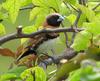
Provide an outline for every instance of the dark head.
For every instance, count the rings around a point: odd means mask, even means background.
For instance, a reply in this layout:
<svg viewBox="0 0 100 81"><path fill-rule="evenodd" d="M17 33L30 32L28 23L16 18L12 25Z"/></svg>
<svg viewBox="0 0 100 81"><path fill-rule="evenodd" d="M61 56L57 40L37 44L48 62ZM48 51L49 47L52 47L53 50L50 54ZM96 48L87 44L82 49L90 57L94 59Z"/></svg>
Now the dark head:
<svg viewBox="0 0 100 81"><path fill-rule="evenodd" d="M43 26L47 26L47 25L55 27L59 27L61 23L64 19L65 18L58 13L54 13L49 15L48 15L46 19L46 24Z"/></svg>

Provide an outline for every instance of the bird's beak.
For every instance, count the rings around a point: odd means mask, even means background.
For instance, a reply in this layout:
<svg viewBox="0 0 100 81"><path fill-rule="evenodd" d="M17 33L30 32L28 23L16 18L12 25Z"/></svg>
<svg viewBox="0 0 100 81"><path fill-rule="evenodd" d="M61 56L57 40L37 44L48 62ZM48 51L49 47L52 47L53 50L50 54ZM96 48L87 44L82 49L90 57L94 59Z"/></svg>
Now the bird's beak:
<svg viewBox="0 0 100 81"><path fill-rule="evenodd" d="M58 20L56 21L59 22L60 22L64 20L65 18L65 16L60 16Z"/></svg>

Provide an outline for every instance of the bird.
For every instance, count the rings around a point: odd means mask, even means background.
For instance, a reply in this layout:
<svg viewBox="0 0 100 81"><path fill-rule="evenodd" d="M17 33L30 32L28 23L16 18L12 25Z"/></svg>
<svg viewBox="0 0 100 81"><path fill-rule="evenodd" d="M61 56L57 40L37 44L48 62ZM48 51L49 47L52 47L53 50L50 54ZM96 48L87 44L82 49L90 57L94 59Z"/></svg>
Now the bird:
<svg viewBox="0 0 100 81"><path fill-rule="evenodd" d="M35 36L31 38L29 38L27 45L24 49L25 49L24 53L23 50L19 56L16 61L18 61L27 56L30 55L34 56L33 59L34 60L35 59L36 61L37 56L37 52L36 51L39 46L45 41L47 41L51 39L57 38L59 35L58 33L45 33L47 34L43 33L44 34L40 34ZM52 13L48 15L45 19L42 25L43 29L53 29L58 28L64 19L64 17L58 13Z"/></svg>

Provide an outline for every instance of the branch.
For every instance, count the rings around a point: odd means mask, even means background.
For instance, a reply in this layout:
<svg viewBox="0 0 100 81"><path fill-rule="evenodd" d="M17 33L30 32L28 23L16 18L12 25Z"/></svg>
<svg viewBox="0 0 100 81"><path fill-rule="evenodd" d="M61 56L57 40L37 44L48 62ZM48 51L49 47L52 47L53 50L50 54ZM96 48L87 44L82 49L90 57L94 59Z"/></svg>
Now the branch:
<svg viewBox="0 0 100 81"><path fill-rule="evenodd" d="M72 4L69 4L69 6L77 12L79 12L79 10L75 8Z"/></svg>
<svg viewBox="0 0 100 81"><path fill-rule="evenodd" d="M88 0L88 2L100 2L100 0Z"/></svg>
<svg viewBox="0 0 100 81"><path fill-rule="evenodd" d="M88 0L78 0L79 2L79 4L86 6L86 4Z"/></svg>
<svg viewBox="0 0 100 81"><path fill-rule="evenodd" d="M62 54L58 55L56 55L54 56L53 54L52 58L49 58L43 61L39 64L40 66L44 67L44 65L47 66L53 64L51 63L58 64L60 63L60 60L65 59L69 60L70 59L77 55L78 52L77 52L70 48L67 49L65 49L65 50Z"/></svg>
<svg viewBox="0 0 100 81"><path fill-rule="evenodd" d="M68 35L65 31L64 33L66 42L66 47L69 48L70 48L70 46L68 40Z"/></svg>
<svg viewBox="0 0 100 81"><path fill-rule="evenodd" d="M82 12L80 11L82 10L78 10L78 14L76 19L73 25L73 26L77 27L78 23L79 20Z"/></svg>
<svg viewBox="0 0 100 81"><path fill-rule="evenodd" d="M77 29L77 25L80 18L82 12L79 10L77 17L72 27L75 26ZM72 38L70 46L73 44L75 36L76 36L76 32L73 32ZM77 30L76 29L76 31L77 31Z"/></svg>
<svg viewBox="0 0 100 81"><path fill-rule="evenodd" d="M28 6L20 8L20 10L23 10L32 9L37 6L32 5L34 6Z"/></svg>
<svg viewBox="0 0 100 81"><path fill-rule="evenodd" d="M99 3L93 8L92 9L92 10L96 10L100 5L100 3Z"/></svg>
<svg viewBox="0 0 100 81"><path fill-rule="evenodd" d="M66 47L69 48L70 47L69 44L68 40L68 36L67 32L64 32L66 43ZM61 23L62 27L64 27L64 25L65 24Z"/></svg>
<svg viewBox="0 0 100 81"><path fill-rule="evenodd" d="M78 9L78 14L76 19L73 25L72 24L72 28L73 26L77 28L78 23L81 15L82 13L80 9ZM70 47L73 43L76 35L76 32L73 32L72 37L72 41L71 39ZM79 2L79 4L86 5L84 1L85 0L78 0Z"/></svg>
<svg viewBox="0 0 100 81"><path fill-rule="evenodd" d="M47 34L45 33L49 33L56 32L54 33L67 32L75 32L75 30L80 31L84 30L82 29L76 28L78 29L70 28L59 28L55 29L43 29L36 32L34 32L30 34L25 34L20 32L20 36L18 32L16 33L14 33L4 36L0 38L0 45L1 45L8 41L21 38L31 38L37 35L44 33Z"/></svg>

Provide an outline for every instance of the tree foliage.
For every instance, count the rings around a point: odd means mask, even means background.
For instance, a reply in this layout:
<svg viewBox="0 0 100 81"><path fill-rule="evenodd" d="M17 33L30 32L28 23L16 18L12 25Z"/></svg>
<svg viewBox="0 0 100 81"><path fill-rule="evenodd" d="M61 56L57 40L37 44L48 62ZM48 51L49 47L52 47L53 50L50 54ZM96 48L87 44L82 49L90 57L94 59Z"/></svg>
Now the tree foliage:
<svg viewBox="0 0 100 81"><path fill-rule="evenodd" d="M9 70L5 73L1 75L0 76L0 81L12 80L31 81L61 81L64 79L66 79L66 81L100 81L100 75L99 71L100 67L100 63L96 61L100 61L100 57L99 59L100 53L100 1L98 0L6 0L0 4L0 34L3 38L4 35L8 35L6 34L5 25L2 23L7 20L9 20L12 24L16 23L16 21L19 15L20 11L24 11L25 10L30 9L30 12L28 20L34 22L32 25L26 26L22 28L22 32L25 34L30 34L39 30L43 29L42 25L45 20L46 16L51 13L59 13L65 17L65 19L61 26L63 28L69 28L74 29L74 31L70 33L68 32L62 32L61 31L60 36L57 40L56 38L56 43L52 40L48 43L44 45L43 46L43 47L47 47L48 45L48 49L46 48L44 48L44 49L40 47L40 50L46 50L46 54L47 53L51 55L52 52L54 54L62 52L65 49L69 49L70 48L77 52L77 55L69 60L68 58L66 63L64 63L58 64L56 65L61 67L56 67L56 71L49 71L50 73L46 72L49 70L45 69L43 71L43 67L41 67L37 66L37 60L34 67L30 68L28 68L24 66L16 66L16 68L13 68ZM12 57L16 60L17 55L8 48L2 48L1 46L0 51L0 55ZM17 49L18 50L15 51L20 52L20 50L23 50L23 46L26 45L27 38L24 38L20 39L21 43ZM83 30L79 32L77 29L79 29L78 28ZM54 50L53 52L51 49L51 48ZM2 39L1 37L0 40Z"/></svg>

